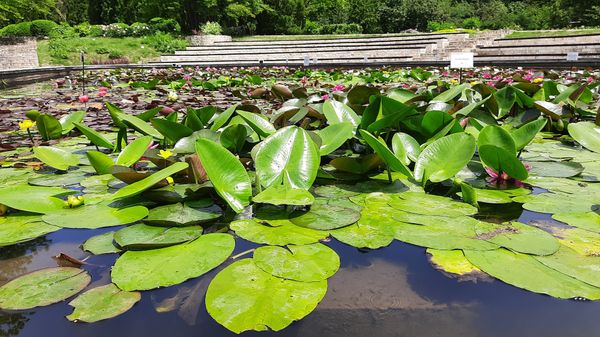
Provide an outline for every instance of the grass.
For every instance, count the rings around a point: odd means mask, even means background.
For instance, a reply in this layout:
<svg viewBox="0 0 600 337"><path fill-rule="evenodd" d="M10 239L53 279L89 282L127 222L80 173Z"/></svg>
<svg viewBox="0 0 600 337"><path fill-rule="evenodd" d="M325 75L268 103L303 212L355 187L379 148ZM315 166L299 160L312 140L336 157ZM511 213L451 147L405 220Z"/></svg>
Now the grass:
<svg viewBox="0 0 600 337"><path fill-rule="evenodd" d="M590 29L586 29L564 30L556 30L534 31L517 31L510 34L504 38L512 39L534 37L556 37L574 35L596 34L600 34L600 28L594 28Z"/></svg>
<svg viewBox="0 0 600 337"><path fill-rule="evenodd" d="M161 53L149 46L144 44L143 38L139 37L113 38L100 38L82 37L80 38L70 38L62 40L66 58L53 56L51 52L49 40L38 41L38 56L40 65L76 65L80 64L80 51L84 51L86 55L86 63L90 64L95 61L102 62L110 61L109 55L112 51L113 57L120 55L128 59L129 63L138 63L158 60Z"/></svg>

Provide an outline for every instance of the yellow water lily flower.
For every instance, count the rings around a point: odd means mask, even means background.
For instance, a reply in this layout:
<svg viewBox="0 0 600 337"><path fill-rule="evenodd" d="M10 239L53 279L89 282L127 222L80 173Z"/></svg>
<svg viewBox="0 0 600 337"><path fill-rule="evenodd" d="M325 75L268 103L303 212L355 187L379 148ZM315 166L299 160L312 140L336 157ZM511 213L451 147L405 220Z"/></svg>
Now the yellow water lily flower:
<svg viewBox="0 0 600 337"><path fill-rule="evenodd" d="M81 196L68 196L67 201L65 201L65 206L69 208L75 208L80 206L84 204L84 197L80 195Z"/></svg>
<svg viewBox="0 0 600 337"><path fill-rule="evenodd" d="M19 122L19 126L22 131L28 130L35 126L36 124L36 122L34 122L28 119L26 119L21 122Z"/></svg>
<svg viewBox="0 0 600 337"><path fill-rule="evenodd" d="M174 185L174 181L172 177L168 176L170 177L167 177L166 179L169 184L170 185Z"/></svg>
<svg viewBox="0 0 600 337"><path fill-rule="evenodd" d="M534 83L538 84L543 82L543 78L538 78L540 77L536 78L533 80L533 84Z"/></svg>
<svg viewBox="0 0 600 337"><path fill-rule="evenodd" d="M472 85L470 86L474 86L480 83L477 81L473 81L470 83Z"/></svg>
<svg viewBox="0 0 600 337"><path fill-rule="evenodd" d="M178 96L176 92L172 91L168 93L167 98L169 101L174 102L178 100Z"/></svg>
<svg viewBox="0 0 600 337"><path fill-rule="evenodd" d="M168 150L160 150L158 156L166 160L167 159L174 155L174 153L172 151Z"/></svg>
<svg viewBox="0 0 600 337"><path fill-rule="evenodd" d="M454 85L458 84L458 80L454 79L453 79L449 82L453 85Z"/></svg>

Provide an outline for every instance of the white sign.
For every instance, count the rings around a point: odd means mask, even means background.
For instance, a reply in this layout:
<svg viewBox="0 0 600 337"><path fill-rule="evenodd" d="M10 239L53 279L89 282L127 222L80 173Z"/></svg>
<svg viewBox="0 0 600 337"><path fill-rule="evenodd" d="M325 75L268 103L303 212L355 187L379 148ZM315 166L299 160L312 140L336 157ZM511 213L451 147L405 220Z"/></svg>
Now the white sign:
<svg viewBox="0 0 600 337"><path fill-rule="evenodd" d="M579 53L577 52L568 52L567 55L567 61L578 61L579 55Z"/></svg>
<svg viewBox="0 0 600 337"><path fill-rule="evenodd" d="M310 60L309 56L304 56L304 66L307 67L310 65Z"/></svg>
<svg viewBox="0 0 600 337"><path fill-rule="evenodd" d="M460 53L451 53L450 56L451 61L450 68L473 68L474 66L474 54L469 52L462 52Z"/></svg>

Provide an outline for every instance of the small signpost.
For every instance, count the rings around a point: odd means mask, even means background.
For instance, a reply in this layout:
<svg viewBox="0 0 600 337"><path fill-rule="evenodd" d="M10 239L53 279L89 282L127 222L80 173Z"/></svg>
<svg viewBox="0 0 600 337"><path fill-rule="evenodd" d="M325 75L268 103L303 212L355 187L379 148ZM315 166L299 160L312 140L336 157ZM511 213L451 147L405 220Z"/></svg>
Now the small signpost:
<svg viewBox="0 0 600 337"><path fill-rule="evenodd" d="M470 52L459 52L455 53L450 53L450 68L455 69L459 69L460 78L459 80L462 84L462 69L469 68L474 68L474 53Z"/></svg>
<svg viewBox="0 0 600 337"><path fill-rule="evenodd" d="M308 56L304 56L304 67L308 67L310 64L310 57Z"/></svg>
<svg viewBox="0 0 600 337"><path fill-rule="evenodd" d="M577 52L568 52L566 58L567 61L578 61L579 57L579 53Z"/></svg>

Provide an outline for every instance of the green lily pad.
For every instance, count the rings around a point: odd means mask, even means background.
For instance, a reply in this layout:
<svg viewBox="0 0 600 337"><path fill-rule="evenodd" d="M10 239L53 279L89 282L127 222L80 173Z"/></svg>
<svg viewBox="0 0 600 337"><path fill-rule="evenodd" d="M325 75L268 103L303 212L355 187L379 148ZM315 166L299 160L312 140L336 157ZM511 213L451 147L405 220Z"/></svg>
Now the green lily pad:
<svg viewBox="0 0 600 337"><path fill-rule="evenodd" d="M7 246L35 239L36 238L56 231L60 229L60 227L49 225L41 221L41 216L12 215L7 217L0 217L0 247Z"/></svg>
<svg viewBox="0 0 600 337"><path fill-rule="evenodd" d="M529 171L531 175L547 177L556 177L563 178L576 176L582 173L584 169L583 165L579 163L575 162L565 162L543 161L531 161L527 163L532 167Z"/></svg>
<svg viewBox="0 0 600 337"><path fill-rule="evenodd" d="M479 237L488 241L517 252L541 256L554 254L559 248L559 242L550 234L538 228L517 222L512 222L508 224L497 225L491 232L479 233Z"/></svg>
<svg viewBox="0 0 600 337"><path fill-rule="evenodd" d="M243 259L232 264L221 271L211 282L207 290L205 302L208 313L219 323L228 329L236 333L250 330L263 331L268 330L279 331L290 325L293 321L301 319L313 311L324 296L327 290L327 281L309 282L300 282L278 278L262 270L250 259Z"/></svg>
<svg viewBox="0 0 600 337"><path fill-rule="evenodd" d="M100 204L94 205L86 205L76 208L71 209L67 208L44 215L41 219L45 222L52 225L65 228L86 228L91 229L123 225L135 222L145 218L148 214L148 208L141 206L136 206L120 209L110 207Z"/></svg>
<svg viewBox="0 0 600 337"><path fill-rule="evenodd" d="M31 175L27 182L31 185L37 186L54 187L60 187L74 185L78 184L85 178L86 174L85 172L74 171L66 174L39 174Z"/></svg>
<svg viewBox="0 0 600 337"><path fill-rule="evenodd" d="M298 211L294 212L290 215L290 221L296 225L302 227L325 231L344 227L356 223L360 218L360 213L352 209L331 205L313 205L309 211L305 212Z"/></svg>
<svg viewBox="0 0 600 337"><path fill-rule="evenodd" d="M523 203L523 208L531 211L543 213L571 213L588 212L598 208L597 201L582 197L564 194L548 193L540 193L542 194L533 195L519 196L512 199L516 202Z"/></svg>
<svg viewBox="0 0 600 337"><path fill-rule="evenodd" d="M415 192L406 192L394 196L389 200L389 205L401 211L427 215L437 215L449 217L458 217L466 215L472 215L477 213L477 208L474 207L466 203L455 201L450 198Z"/></svg>
<svg viewBox="0 0 600 337"><path fill-rule="evenodd" d="M494 204L505 204L514 202L511 197L522 195L526 195L532 192L531 191L523 188L503 190L485 189L473 188L476 193L478 202ZM456 195L462 196L461 191Z"/></svg>
<svg viewBox="0 0 600 337"><path fill-rule="evenodd" d="M36 271L24 275L12 280L0 287L0 308L10 310L23 310L41 306L45 306L62 301L76 294L85 288L90 283L91 279L90 275L84 270L68 267L59 267L57 268L49 268Z"/></svg>
<svg viewBox="0 0 600 337"><path fill-rule="evenodd" d="M119 258L112 269L111 276L114 283L121 289L126 291L139 290L146 290L178 284L192 278L201 276L224 262L231 254L236 243L230 234L215 233L201 236L196 240L182 244L164 248L141 251L128 251Z"/></svg>
<svg viewBox="0 0 600 337"><path fill-rule="evenodd" d="M273 185L252 198L253 201L259 203L266 203L274 205L298 205L300 206L313 204L314 200L314 196L308 191L304 189L300 189L289 187L286 185Z"/></svg>
<svg viewBox="0 0 600 337"><path fill-rule="evenodd" d="M320 231L308 228L297 226L290 222L285 222L278 226L265 225L253 220L238 220L230 223L230 228L239 236L249 241L257 243L272 245L283 246L292 244L295 245L303 245L316 243L328 236L328 232Z"/></svg>
<svg viewBox="0 0 600 337"><path fill-rule="evenodd" d="M550 268L596 287L600 287L600 278L598 275L598 270L600 270L600 256L588 256L582 255L567 246L561 245L559 250L555 254L547 256L540 256L534 257L540 262Z"/></svg>
<svg viewBox="0 0 600 337"><path fill-rule="evenodd" d="M126 292L119 289L112 283L107 285L94 288L83 293L69 303L70 306L74 307L74 312L65 317L71 321L79 321L91 323L115 317L129 310L136 303L142 298L140 292Z"/></svg>
<svg viewBox="0 0 600 337"><path fill-rule="evenodd" d="M205 208L198 209L187 206L186 204L179 203L177 204L161 206L150 210L148 217L144 221L144 222L153 226L188 226L197 225L215 220L222 216L222 211L219 206L215 205Z"/></svg>
<svg viewBox="0 0 600 337"><path fill-rule="evenodd" d="M1 188L0 189L0 203L12 208L23 211L35 213L46 213L62 209L64 205L63 201L53 196L57 196L71 194L75 193L75 191L54 187L41 187L25 185L15 185Z"/></svg>
<svg viewBox="0 0 600 337"><path fill-rule="evenodd" d="M538 261L530 255L517 253L504 249L486 251L478 251L466 250L465 255L468 260L484 272L508 284L534 292L539 293L546 294L554 297L567 299L581 297L593 300L600 299L600 288L594 287L576 279L559 272L546 266Z"/></svg>
<svg viewBox="0 0 600 337"><path fill-rule="evenodd" d="M335 185L325 185L319 186L314 189L315 194L323 197L330 198L352 197L360 194L361 192L356 190L356 188L351 185L337 184Z"/></svg>
<svg viewBox="0 0 600 337"><path fill-rule="evenodd" d="M137 224L121 229L114 234L114 240L121 248L129 250L136 249L150 249L170 246L193 240L201 236L204 229L200 226L176 227L159 227L142 224Z"/></svg>
<svg viewBox="0 0 600 337"><path fill-rule="evenodd" d="M394 229L385 225L369 222L363 223L361 219L360 221L352 225L330 231L330 234L336 239L348 245L359 248L363 248L376 249L385 247L391 244L394 238Z"/></svg>
<svg viewBox="0 0 600 337"><path fill-rule="evenodd" d="M600 256L600 234L577 228L559 229L561 228L553 228L553 234L557 237L561 244L567 246L582 255L589 256Z"/></svg>
<svg viewBox="0 0 600 337"><path fill-rule="evenodd" d="M565 223L571 226L579 228L598 233L600 233L600 215L595 212L586 212L582 213L565 213L555 214L551 217L554 219Z"/></svg>
<svg viewBox="0 0 600 337"><path fill-rule="evenodd" d="M34 147L33 150L36 158L40 160L45 164L59 170L67 170L71 166L77 166L79 163L79 157L75 155L68 151L58 148L46 146L42 146L38 147Z"/></svg>
<svg viewBox="0 0 600 337"><path fill-rule="evenodd" d="M481 273L481 270L467 260L462 250L440 250L429 248L426 251L429 256L430 262L434 267L447 273L463 276L465 275L472 274Z"/></svg>
<svg viewBox="0 0 600 337"><path fill-rule="evenodd" d="M264 271L274 276L285 279L303 282L314 282L324 280L334 275L339 268L340 264L339 256L331 248L319 243L308 245L290 245L285 248L273 246L266 246L260 247L254 252L253 259L256 265Z"/></svg>
<svg viewBox="0 0 600 337"><path fill-rule="evenodd" d="M82 246L83 250L87 251L95 255L98 255L114 253L120 253L122 250L114 245L113 241L115 232L111 231L98 235L94 236L85 241Z"/></svg>

